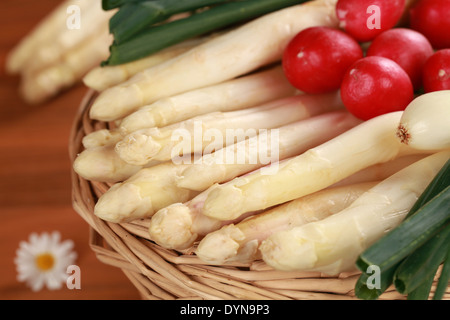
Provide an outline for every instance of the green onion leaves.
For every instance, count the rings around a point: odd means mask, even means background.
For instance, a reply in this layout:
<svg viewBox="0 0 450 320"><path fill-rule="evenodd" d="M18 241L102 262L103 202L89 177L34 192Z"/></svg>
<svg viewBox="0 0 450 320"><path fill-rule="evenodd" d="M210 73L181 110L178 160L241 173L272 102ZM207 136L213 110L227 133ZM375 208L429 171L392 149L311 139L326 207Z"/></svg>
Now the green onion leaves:
<svg viewBox="0 0 450 320"><path fill-rule="evenodd" d="M166 0L144 1L111 1L104 0L104 9L120 3L120 8L110 21L110 31L114 36L114 42L110 48L110 57L101 65L116 65L140 59L188 39L214 32L258 17L265 14L290 6L300 4L306 0L238 0L232 1L228 0ZM174 15L185 13L187 17L180 17L170 20Z"/></svg>
<svg viewBox="0 0 450 320"><path fill-rule="evenodd" d="M440 264L444 264L433 299L442 299L447 287L450 275L450 161L449 159L433 180L418 199L402 223L379 240L361 254L356 262L356 266L363 272L355 287L355 293L359 298L370 300L377 299L390 285L394 285L397 291L406 295L410 300L429 299L431 288ZM367 271L368 266L378 266L382 285L374 289L368 287L369 275Z"/></svg>

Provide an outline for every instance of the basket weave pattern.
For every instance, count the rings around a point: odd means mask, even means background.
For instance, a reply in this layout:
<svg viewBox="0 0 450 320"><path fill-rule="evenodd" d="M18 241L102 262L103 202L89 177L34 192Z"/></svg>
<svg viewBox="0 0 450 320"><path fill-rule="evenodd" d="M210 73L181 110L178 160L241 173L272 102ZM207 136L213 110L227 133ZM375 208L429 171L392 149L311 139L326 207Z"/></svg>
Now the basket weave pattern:
<svg viewBox="0 0 450 320"><path fill-rule="evenodd" d="M195 256L192 251L180 252L163 248L149 240L148 231L149 219L142 219L131 222L118 224L101 220L94 215L94 207L97 200L111 186L106 183L87 181L72 171L72 190L73 206L76 211L90 226L90 247L101 262L121 269L140 293L143 299L155 300L194 299L214 300L218 299L233 300L237 299L256 300L315 300L356 299L353 289L360 273L347 273L332 277L316 272L284 272L271 269L260 260L247 265L241 264L229 264L221 266L213 266L207 264ZM82 150L82 138L89 133L100 129L109 128L113 125L91 120L87 114L96 94L91 90L83 100L73 125L69 147L69 151L72 162ZM405 299L392 287L383 294L379 299ZM446 297L450 294L448 289Z"/></svg>

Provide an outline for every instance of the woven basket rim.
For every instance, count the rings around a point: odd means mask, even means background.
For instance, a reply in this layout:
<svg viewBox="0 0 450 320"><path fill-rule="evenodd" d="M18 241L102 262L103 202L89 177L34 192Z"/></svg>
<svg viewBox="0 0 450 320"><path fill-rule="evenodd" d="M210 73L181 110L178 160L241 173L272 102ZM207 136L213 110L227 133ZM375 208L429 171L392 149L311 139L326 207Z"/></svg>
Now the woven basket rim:
<svg viewBox="0 0 450 320"><path fill-rule="evenodd" d="M196 300L340 300L356 299L353 289L359 276L359 272L341 274L337 276L328 276L318 272L284 272L271 269L261 261L250 264L233 264L221 266L208 265L190 252L180 252L163 248L146 238L148 219L142 219L126 223L113 223L101 220L94 213L94 207L97 200L111 185L87 180L81 177L71 169L72 191L72 202L74 210L83 218L90 228L89 244L99 261L121 269L140 293L143 299L154 300L175 300L179 299ZM89 118L89 109L98 94L90 88L83 98L72 125L69 144L69 156L72 163L83 149L82 140L85 135L98 129L109 128L112 124L94 121ZM395 300L396 299L406 299L391 286L379 299Z"/></svg>

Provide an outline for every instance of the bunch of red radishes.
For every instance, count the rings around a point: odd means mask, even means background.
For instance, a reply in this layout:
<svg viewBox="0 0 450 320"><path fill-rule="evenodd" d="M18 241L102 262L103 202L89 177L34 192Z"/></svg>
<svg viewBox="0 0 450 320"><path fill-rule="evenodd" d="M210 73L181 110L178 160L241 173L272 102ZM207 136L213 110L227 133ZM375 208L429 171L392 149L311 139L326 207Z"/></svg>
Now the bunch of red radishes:
<svg viewBox="0 0 450 320"><path fill-rule="evenodd" d="M450 89L450 0L419 0L405 13L405 0L337 0L336 13L340 23L340 28L320 27L307 28L295 36L285 49L282 62L286 76L293 86L306 93L322 93L339 89L344 106L359 119L366 120L385 113L404 110L418 93Z"/></svg>

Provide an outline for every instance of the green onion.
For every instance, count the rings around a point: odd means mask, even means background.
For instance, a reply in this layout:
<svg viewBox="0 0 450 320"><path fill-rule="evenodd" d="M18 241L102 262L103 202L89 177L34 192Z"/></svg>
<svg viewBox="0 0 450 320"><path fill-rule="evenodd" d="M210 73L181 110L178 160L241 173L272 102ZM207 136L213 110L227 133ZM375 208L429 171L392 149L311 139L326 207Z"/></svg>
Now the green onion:
<svg viewBox="0 0 450 320"><path fill-rule="evenodd" d="M434 292L433 300L441 300L446 291L450 280L450 243L448 243L446 249L447 255L445 260L443 266L438 282L435 293Z"/></svg>
<svg viewBox="0 0 450 320"><path fill-rule="evenodd" d="M430 200L448 186L450 185L450 159L449 159L427 187L418 199L410 210L408 214L405 218L406 219L412 215L422 206L428 201Z"/></svg>
<svg viewBox="0 0 450 320"><path fill-rule="evenodd" d="M408 293L407 298L409 300L428 300L430 297L431 288L439 266L437 263L433 266L427 266L430 268L429 270L416 288ZM448 237L447 240L440 249L443 252L437 254L447 256L444 259L444 265L440 276L438 282L435 292L433 296L433 300L441 300L447 289L450 275L450 264L449 257L450 245ZM447 225L446 228L450 230L450 225ZM430 252L429 254L434 254Z"/></svg>
<svg viewBox="0 0 450 320"><path fill-rule="evenodd" d="M413 215L403 221L400 225L390 232L364 252L359 257L356 264L361 271L372 265L377 265L382 270L392 267L401 261L431 238L434 234L450 220L450 185L440 193L424 205Z"/></svg>
<svg viewBox="0 0 450 320"><path fill-rule="evenodd" d="M355 286L355 295L359 298L365 300L374 300L378 299L381 294L385 292L388 287L392 284L394 275L397 265L385 270L381 271L379 275L373 274L375 276L379 276L379 282L380 280L379 286L369 287L368 284L371 276L367 273L367 270L364 271L359 278Z"/></svg>
<svg viewBox="0 0 450 320"><path fill-rule="evenodd" d="M439 266L444 260L447 254L447 245L450 241L450 223L440 231L440 232L411 254L403 261L397 269L394 276L394 284L398 292L405 294L409 294L422 284L425 279L434 278Z"/></svg>
<svg viewBox="0 0 450 320"><path fill-rule="evenodd" d="M422 283L415 289L408 294L407 299L408 300L426 300L430 297L429 296L434 279L434 275L432 274L433 275L426 277L428 278L423 279Z"/></svg>
<svg viewBox="0 0 450 320"><path fill-rule="evenodd" d="M164 24L155 26L140 32L124 43L118 44L113 44L110 48L110 57L101 65L117 65L136 60L152 54L172 45L179 43L187 39L202 35L241 22L290 6L305 2L305 0L248 0L221 4L201 12L193 14L186 18L177 20Z"/></svg>
<svg viewBox="0 0 450 320"><path fill-rule="evenodd" d="M408 251L401 256L394 256L399 252L394 252L401 246L406 246L409 241L414 241L417 233L412 230L408 231L408 227L403 226L404 222L410 219L420 212L423 216L424 212L419 210L429 201L442 192L450 186L450 158L420 196L409 212L402 224L382 238L361 254L356 263L357 267L363 272L355 286L355 295L361 299L377 299L393 282L394 274L396 270L408 255ZM366 284L369 276L366 272L368 265L376 265L380 267L381 284L380 288L373 289L369 289ZM419 293L426 291L427 285L424 283L411 293L411 299L415 296L423 296ZM447 272L444 276L450 274L450 261L447 265ZM448 281L443 278L444 286L444 293ZM385 261L389 261L389 264L383 263ZM410 252L415 251L411 247ZM409 238L404 240L400 237ZM433 214L429 211L428 214ZM430 234L429 238L433 237Z"/></svg>
<svg viewBox="0 0 450 320"><path fill-rule="evenodd" d="M121 43L145 28L163 21L176 14L191 11L226 2L230 2L230 0L156 0L154 1L146 1L135 3L129 3L124 5L111 20L115 20L110 25L110 30L113 35L116 43ZM127 15L125 15L120 11L125 11Z"/></svg>
<svg viewBox="0 0 450 320"><path fill-rule="evenodd" d="M133 3L128 3L124 5L111 17L111 18L109 22L109 29L111 34L113 29L114 30L119 27L121 23L125 20L131 15L135 13L137 4Z"/></svg>
<svg viewBox="0 0 450 320"><path fill-rule="evenodd" d="M422 209L429 201L434 200L436 205L436 196L440 194L450 186L450 159L449 159L420 196L409 212L404 221L396 228L375 243L361 254L356 263L357 267L364 271L370 265L377 265L382 269L391 267L407 256L407 253L404 252L405 248L413 243L419 243L423 244L426 240L421 232L414 232L414 230L408 230L409 226L418 228L418 231L423 231L425 227L424 223L423 229L421 229L420 221L424 219L427 224L435 219L426 219L428 215L436 218L437 215L433 212ZM445 206L440 212L445 216ZM445 195L439 198L441 202L445 197ZM398 254L402 252L403 258ZM441 226L446 223L442 223L435 231Z"/></svg>
<svg viewBox="0 0 450 320"><path fill-rule="evenodd" d="M110 10L121 7L122 6L126 4L133 3L137 3L145 1L149 1L147 0L102 0L102 9L105 10Z"/></svg>

